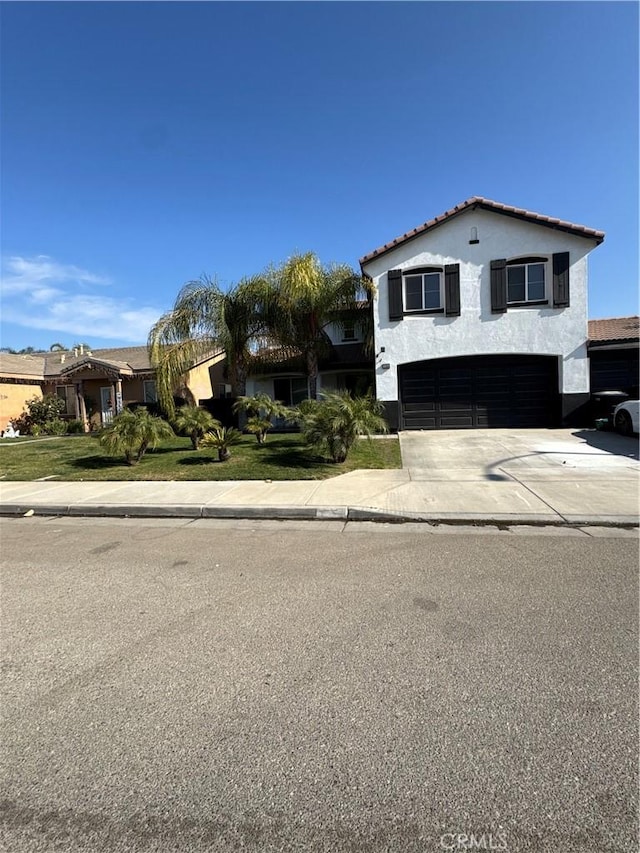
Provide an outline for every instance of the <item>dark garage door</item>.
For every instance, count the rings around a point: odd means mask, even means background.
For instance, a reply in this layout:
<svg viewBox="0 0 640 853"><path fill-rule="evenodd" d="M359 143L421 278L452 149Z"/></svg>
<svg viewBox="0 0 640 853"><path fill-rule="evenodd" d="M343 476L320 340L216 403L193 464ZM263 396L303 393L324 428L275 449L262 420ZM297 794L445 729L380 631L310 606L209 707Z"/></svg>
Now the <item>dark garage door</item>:
<svg viewBox="0 0 640 853"><path fill-rule="evenodd" d="M509 355L453 358L432 360L404 365L399 368L401 419L401 429L437 429L503 427L542 427L557 426L559 419L557 358L552 356L523 356Z"/></svg>

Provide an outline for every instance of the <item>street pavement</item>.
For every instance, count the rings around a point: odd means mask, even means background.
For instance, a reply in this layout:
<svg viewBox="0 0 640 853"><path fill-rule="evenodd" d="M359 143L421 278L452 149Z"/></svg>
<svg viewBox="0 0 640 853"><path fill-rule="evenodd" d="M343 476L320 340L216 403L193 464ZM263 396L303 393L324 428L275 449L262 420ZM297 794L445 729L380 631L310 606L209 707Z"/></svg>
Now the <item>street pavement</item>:
<svg viewBox="0 0 640 853"><path fill-rule="evenodd" d="M0 484L0 513L19 516L27 512L46 515L167 516L194 518L274 518L496 523L515 524L638 525L640 469L637 439L594 430L490 430L407 432L400 433L403 469L355 471L326 480L193 482L60 482L54 479L36 482L8 482Z"/></svg>
<svg viewBox="0 0 640 853"><path fill-rule="evenodd" d="M466 532L444 525L406 524L184 519L2 518L2 752L0 756L0 849L16 853L183 853L301 851L340 853L439 853L443 850L501 850L510 853L620 853L637 849L638 666L637 539L631 530L590 527Z"/></svg>

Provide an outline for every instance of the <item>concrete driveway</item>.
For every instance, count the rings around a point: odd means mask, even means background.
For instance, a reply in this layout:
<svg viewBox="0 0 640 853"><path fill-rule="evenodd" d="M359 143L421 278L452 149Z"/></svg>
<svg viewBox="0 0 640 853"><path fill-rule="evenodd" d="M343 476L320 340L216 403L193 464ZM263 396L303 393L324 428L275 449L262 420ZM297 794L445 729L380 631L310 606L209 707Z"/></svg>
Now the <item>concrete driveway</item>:
<svg viewBox="0 0 640 853"><path fill-rule="evenodd" d="M511 514L521 512L542 520L550 512L569 522L622 521L637 523L639 502L640 466L637 440L594 430L474 430L401 432L400 437L403 465L410 482L393 498L423 506L425 510L446 512L453 506L467 509L470 518L477 514L491 512L498 518L508 519Z"/></svg>
<svg viewBox="0 0 640 853"><path fill-rule="evenodd" d="M412 480L477 480L506 481L519 478L521 474L542 476L548 478L586 475L592 477L616 475L636 479L640 468L637 439L594 430L558 429L479 429L475 430L409 431L400 433L403 467L409 470Z"/></svg>

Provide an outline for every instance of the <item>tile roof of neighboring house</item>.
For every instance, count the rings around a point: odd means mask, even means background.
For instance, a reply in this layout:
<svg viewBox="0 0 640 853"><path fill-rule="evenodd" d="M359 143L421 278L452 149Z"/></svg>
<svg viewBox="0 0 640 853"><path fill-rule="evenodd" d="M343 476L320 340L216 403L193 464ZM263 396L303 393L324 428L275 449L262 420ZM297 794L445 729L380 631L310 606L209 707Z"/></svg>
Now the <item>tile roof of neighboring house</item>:
<svg viewBox="0 0 640 853"><path fill-rule="evenodd" d="M594 343L636 341L640 340L640 317L636 316L629 317L588 320L588 332L589 342Z"/></svg>
<svg viewBox="0 0 640 853"><path fill-rule="evenodd" d="M44 374L44 359L42 355L29 355L6 353L0 353L0 377L25 378L32 377L42 379Z"/></svg>
<svg viewBox="0 0 640 853"><path fill-rule="evenodd" d="M520 219L593 240L599 245L605 238L604 232L595 230L587 227L500 203L483 197L474 196L461 203L419 226L369 253L360 259L361 265L438 226L469 209L474 209L478 208Z"/></svg>
<svg viewBox="0 0 640 853"><path fill-rule="evenodd" d="M56 352L44 354L45 366L45 376L54 376L64 372L68 372L69 368L90 358L100 362L106 362L115 367L129 369L135 371L148 371L152 370L146 346L133 347L92 349L76 356L71 352Z"/></svg>
<svg viewBox="0 0 640 853"><path fill-rule="evenodd" d="M0 376L19 378L31 377L45 379L73 373L75 367L79 368L88 361L104 365L125 373L145 373L153 371L146 346L129 347L92 349L77 355L72 351L44 352L31 355L0 353ZM211 359L219 360L224 354L219 352L206 355L194 362L193 367L200 365Z"/></svg>

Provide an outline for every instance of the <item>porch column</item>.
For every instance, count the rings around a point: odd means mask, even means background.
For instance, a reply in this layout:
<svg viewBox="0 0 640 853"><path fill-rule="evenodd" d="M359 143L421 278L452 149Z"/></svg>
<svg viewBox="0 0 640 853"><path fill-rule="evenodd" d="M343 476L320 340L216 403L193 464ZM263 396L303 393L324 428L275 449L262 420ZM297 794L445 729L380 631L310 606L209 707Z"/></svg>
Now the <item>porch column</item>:
<svg viewBox="0 0 640 853"><path fill-rule="evenodd" d="M83 381L81 380L76 383L76 418L81 421L83 425L84 432L89 432L90 428L87 419L86 407L84 397Z"/></svg>
<svg viewBox="0 0 640 853"><path fill-rule="evenodd" d="M122 385L122 381L119 377L114 384L113 389L114 411L115 415L119 414L123 408Z"/></svg>

